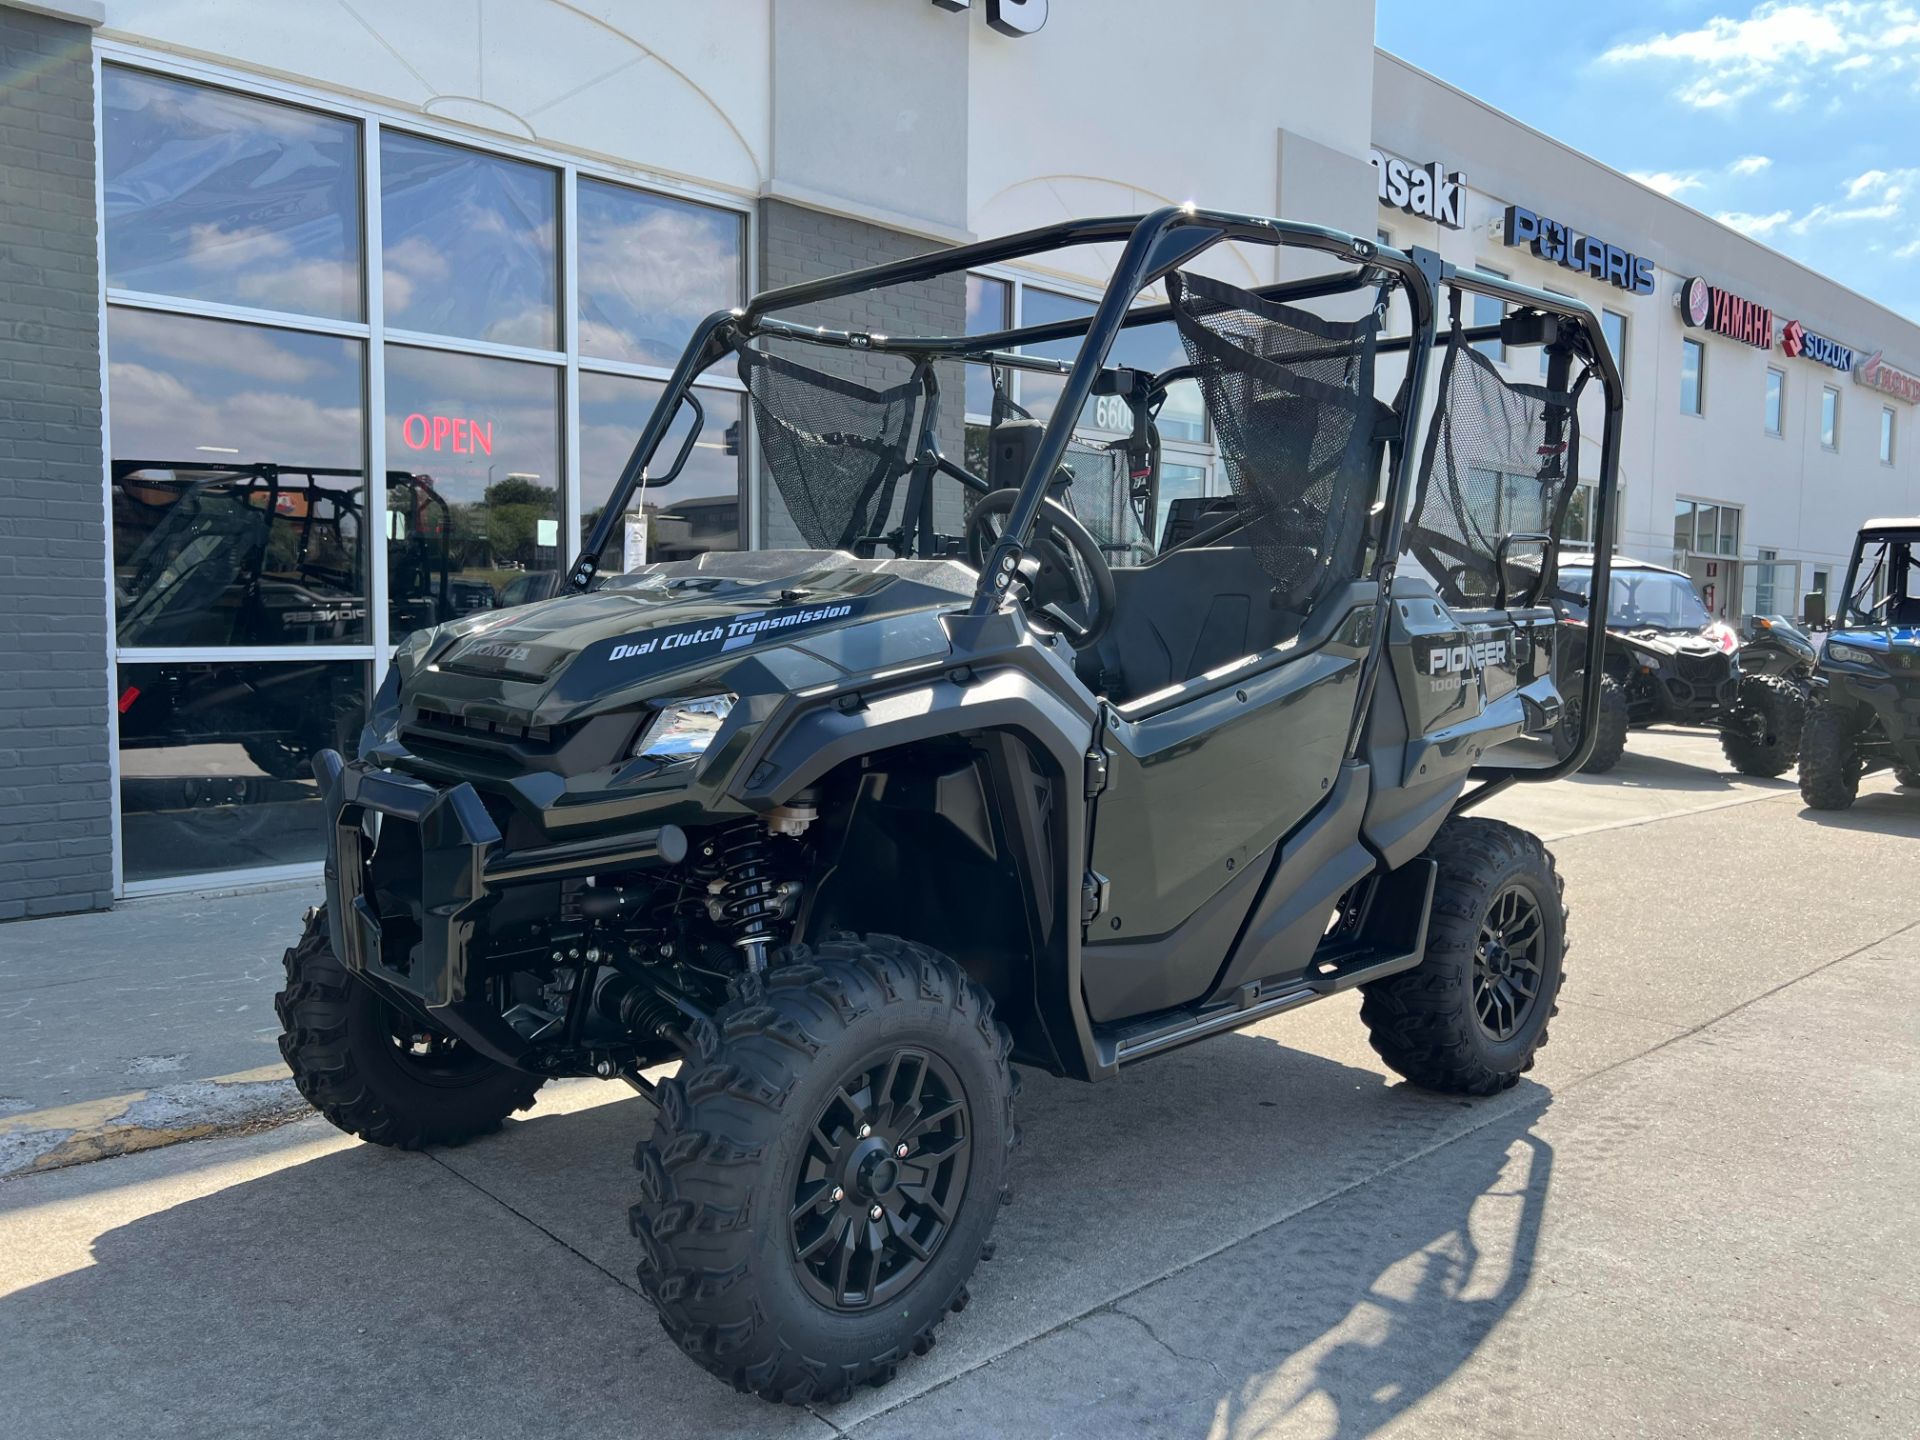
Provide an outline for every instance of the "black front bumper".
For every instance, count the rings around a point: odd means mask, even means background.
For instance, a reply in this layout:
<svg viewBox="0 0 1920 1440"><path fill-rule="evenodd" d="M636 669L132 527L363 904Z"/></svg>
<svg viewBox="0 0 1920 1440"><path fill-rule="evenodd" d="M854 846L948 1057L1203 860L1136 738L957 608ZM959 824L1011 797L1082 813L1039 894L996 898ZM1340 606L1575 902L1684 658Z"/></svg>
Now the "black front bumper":
<svg viewBox="0 0 1920 1440"><path fill-rule="evenodd" d="M466 998L469 948L477 909L489 897L488 862L501 848L501 833L475 790L466 782L441 790L413 778L344 759L328 749L315 757L315 771L326 794L327 850L324 870L330 935L335 953L350 971L405 991L429 1007L445 1007ZM398 861L374 883L368 816L378 816L384 856ZM395 888L416 878L411 895Z"/></svg>
<svg viewBox="0 0 1920 1440"><path fill-rule="evenodd" d="M460 782L444 788L323 749L313 761L326 801L327 848L324 872L330 937L335 953L351 972L399 991L433 1010L455 1010L469 998L473 941L489 902L506 886L555 881L617 869L677 864L686 857L686 836L672 825L607 837L509 852L493 817L471 784ZM370 817L377 817L378 845L372 844ZM489 1025L497 1046L505 1039Z"/></svg>

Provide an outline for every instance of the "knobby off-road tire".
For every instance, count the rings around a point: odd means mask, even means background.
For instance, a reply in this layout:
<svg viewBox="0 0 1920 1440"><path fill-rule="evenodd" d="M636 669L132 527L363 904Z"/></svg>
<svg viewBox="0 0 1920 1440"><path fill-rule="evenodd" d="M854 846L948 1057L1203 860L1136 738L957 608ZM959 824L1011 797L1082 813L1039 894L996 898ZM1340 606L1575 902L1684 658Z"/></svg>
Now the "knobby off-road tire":
<svg viewBox="0 0 1920 1440"><path fill-rule="evenodd" d="M1549 851L1537 837L1501 822L1475 817L1447 821L1425 852L1439 866L1424 958L1417 967L1363 986L1362 1017L1375 1050L1392 1069L1420 1087L1448 1093L1490 1096L1514 1085L1546 1041L1563 976L1567 937L1563 886Z"/></svg>
<svg viewBox="0 0 1920 1440"><path fill-rule="evenodd" d="M1846 810L1855 802L1863 771L1853 717L1847 709L1827 703L1816 703L1808 714L1799 761L1799 785L1804 803L1812 809L1833 811Z"/></svg>
<svg viewBox="0 0 1920 1440"><path fill-rule="evenodd" d="M286 988L276 996L275 1007L283 1028L279 1047L302 1095L336 1127L370 1142L399 1149L458 1143L497 1129L508 1115L531 1106L543 1079L506 1068L427 1028L381 997L373 987L349 973L331 950L324 909L309 910L302 939L285 953Z"/></svg>
<svg viewBox="0 0 1920 1440"><path fill-rule="evenodd" d="M1740 679L1735 705L1721 726L1722 751L1737 773L1770 779L1787 773L1798 759L1806 718L1806 702L1801 690L1782 676L1755 674Z"/></svg>
<svg viewBox="0 0 1920 1440"><path fill-rule="evenodd" d="M792 946L763 976L745 982L712 1024L696 1023L688 1035L696 1053L661 1087L655 1131L637 1149L641 1198L629 1218L642 1250L638 1276L670 1336L694 1360L741 1391L788 1403L843 1400L857 1383L884 1384L907 1354L925 1353L944 1314L966 1304L966 1286L1008 1192L1008 1166L1016 1140L1009 1033L993 1019L992 1001L949 957L917 944L879 935ZM927 1258L919 1259L895 1238L910 1234Z"/></svg>
<svg viewBox="0 0 1920 1440"><path fill-rule="evenodd" d="M1597 712L1598 731L1592 750L1580 773L1605 774L1616 766L1624 753L1628 736L1630 717L1625 693L1611 676L1602 677ZM1580 733L1582 711L1579 698L1575 696L1566 701L1561 720L1553 733L1556 753L1562 758L1570 754Z"/></svg>

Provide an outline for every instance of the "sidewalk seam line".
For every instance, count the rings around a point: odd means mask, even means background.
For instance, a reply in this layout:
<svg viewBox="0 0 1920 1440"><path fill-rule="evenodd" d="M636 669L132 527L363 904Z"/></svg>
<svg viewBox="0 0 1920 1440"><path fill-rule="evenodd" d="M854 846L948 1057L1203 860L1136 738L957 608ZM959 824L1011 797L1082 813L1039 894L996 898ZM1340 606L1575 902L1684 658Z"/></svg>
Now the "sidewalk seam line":
<svg viewBox="0 0 1920 1440"><path fill-rule="evenodd" d="M539 1232L586 1264L611 1280L620 1288L643 1299L636 1286L629 1285L622 1278L533 1218L448 1163L432 1150L424 1150L420 1153L444 1170Z"/></svg>
<svg viewBox="0 0 1920 1440"><path fill-rule="evenodd" d="M1143 1281L1083 1311L950 1375L924 1390L874 1412L857 1423L850 1435L896 1410L915 1403L1031 1345L1065 1331L1082 1322L1108 1311L1136 1319L1119 1307L1147 1289L1176 1278L1255 1238L1349 1195L1472 1136L1492 1124L1505 1113L1504 1107L1461 1131L1404 1156L1373 1172L1149 1279ZM1570 1091L1685 1040L1763 1000L1920 927L1918 919L1780 983L1687 1030L1570 1081L1554 1092Z"/></svg>

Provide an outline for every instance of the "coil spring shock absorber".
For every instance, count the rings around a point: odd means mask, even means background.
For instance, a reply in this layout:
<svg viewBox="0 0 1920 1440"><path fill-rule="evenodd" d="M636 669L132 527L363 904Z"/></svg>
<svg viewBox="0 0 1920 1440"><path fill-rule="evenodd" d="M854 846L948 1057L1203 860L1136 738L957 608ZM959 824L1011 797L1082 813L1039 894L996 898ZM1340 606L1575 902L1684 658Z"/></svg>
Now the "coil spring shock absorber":
<svg viewBox="0 0 1920 1440"><path fill-rule="evenodd" d="M716 923L737 931L734 943L744 951L749 969L757 973L765 968L768 944L777 942L782 924L789 918L797 885L778 876L775 842L760 821L746 821L721 833L714 848L721 872L709 886L709 915Z"/></svg>

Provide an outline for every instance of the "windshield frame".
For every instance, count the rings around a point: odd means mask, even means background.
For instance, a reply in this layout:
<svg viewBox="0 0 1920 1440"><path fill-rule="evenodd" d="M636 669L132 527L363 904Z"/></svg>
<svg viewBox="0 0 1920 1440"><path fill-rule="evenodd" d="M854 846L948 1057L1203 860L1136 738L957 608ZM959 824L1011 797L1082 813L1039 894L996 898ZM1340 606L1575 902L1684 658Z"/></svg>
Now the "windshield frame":
<svg viewBox="0 0 1920 1440"><path fill-rule="evenodd" d="M1865 530L1858 535L1849 562L1841 603L1833 619L1838 628L1891 628L1895 604L1915 602L1914 568L1916 551L1920 551L1920 530ZM1864 587L1871 585L1875 597L1872 604L1863 607L1859 604Z"/></svg>

